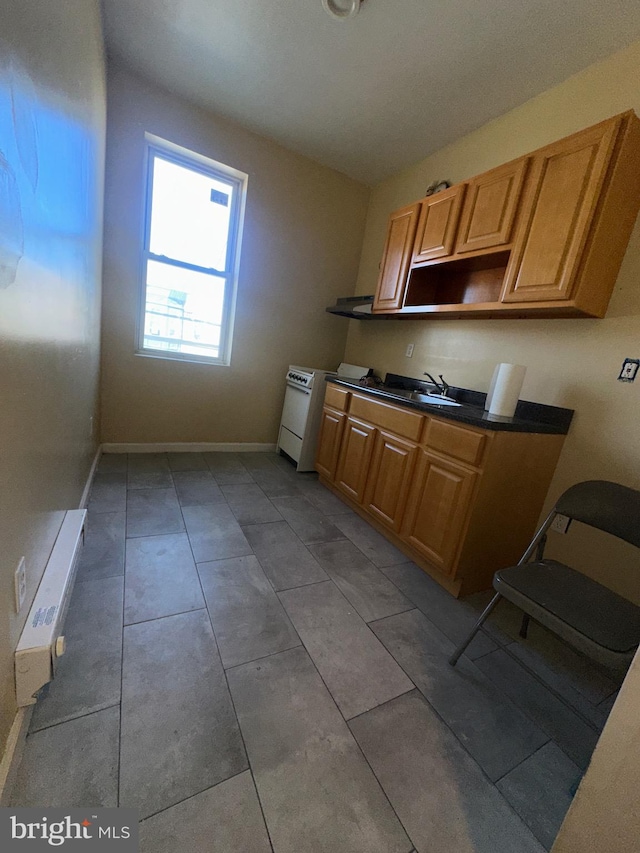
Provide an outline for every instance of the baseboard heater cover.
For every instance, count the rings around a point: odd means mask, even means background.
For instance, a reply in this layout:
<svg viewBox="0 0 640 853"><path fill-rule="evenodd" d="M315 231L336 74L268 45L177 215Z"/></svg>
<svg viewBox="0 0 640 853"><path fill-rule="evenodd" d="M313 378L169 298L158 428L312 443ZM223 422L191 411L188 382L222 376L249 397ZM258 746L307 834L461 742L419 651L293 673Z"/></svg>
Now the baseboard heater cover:
<svg viewBox="0 0 640 853"><path fill-rule="evenodd" d="M86 510L71 510L66 513L44 572L17 647L15 655L15 669L17 705L23 707L34 704L37 700L37 693L54 678L58 658L64 653L65 644L62 632L77 569L77 565L86 517Z"/></svg>

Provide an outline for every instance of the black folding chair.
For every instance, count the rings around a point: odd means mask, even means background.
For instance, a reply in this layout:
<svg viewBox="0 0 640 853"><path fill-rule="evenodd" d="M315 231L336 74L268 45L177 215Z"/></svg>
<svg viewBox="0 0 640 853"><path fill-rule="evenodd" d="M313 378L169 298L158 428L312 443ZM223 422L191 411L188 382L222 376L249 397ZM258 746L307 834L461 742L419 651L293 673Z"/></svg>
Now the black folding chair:
<svg viewBox="0 0 640 853"><path fill-rule="evenodd" d="M640 608L605 587L566 565L543 557L548 530L558 514L601 530L640 548L640 491L607 481L588 481L571 486L560 498L538 531L517 565L497 571L492 579L496 594L482 614L470 634L456 650L449 662L454 666L480 628L502 598L509 600L524 612L520 635L526 638L528 625L531 618L555 633L581 652L607 667L615 669L628 666L640 641Z"/></svg>

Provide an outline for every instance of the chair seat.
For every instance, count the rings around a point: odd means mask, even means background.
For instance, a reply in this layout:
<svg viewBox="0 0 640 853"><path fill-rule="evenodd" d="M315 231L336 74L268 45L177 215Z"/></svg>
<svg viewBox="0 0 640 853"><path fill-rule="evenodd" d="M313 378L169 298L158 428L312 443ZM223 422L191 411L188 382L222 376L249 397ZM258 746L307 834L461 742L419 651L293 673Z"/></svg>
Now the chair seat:
<svg viewBox="0 0 640 853"><path fill-rule="evenodd" d="M493 584L496 591L528 613L535 619L545 625L545 611L553 615L556 629L562 623L582 637L615 654L630 654L640 643L640 608L596 582L566 565L549 559L507 568L495 573Z"/></svg>

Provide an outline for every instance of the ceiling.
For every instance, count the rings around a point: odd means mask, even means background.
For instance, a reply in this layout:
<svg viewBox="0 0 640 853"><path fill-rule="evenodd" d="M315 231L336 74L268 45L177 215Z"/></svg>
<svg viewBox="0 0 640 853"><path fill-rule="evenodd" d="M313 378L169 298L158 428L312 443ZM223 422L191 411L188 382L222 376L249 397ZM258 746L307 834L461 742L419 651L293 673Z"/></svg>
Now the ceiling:
<svg viewBox="0 0 640 853"><path fill-rule="evenodd" d="M599 59L640 38L640 2L632 0L365 0L358 16L341 22L329 17L316 0L102 0L108 52L154 82L283 145L370 185L417 161Z"/></svg>

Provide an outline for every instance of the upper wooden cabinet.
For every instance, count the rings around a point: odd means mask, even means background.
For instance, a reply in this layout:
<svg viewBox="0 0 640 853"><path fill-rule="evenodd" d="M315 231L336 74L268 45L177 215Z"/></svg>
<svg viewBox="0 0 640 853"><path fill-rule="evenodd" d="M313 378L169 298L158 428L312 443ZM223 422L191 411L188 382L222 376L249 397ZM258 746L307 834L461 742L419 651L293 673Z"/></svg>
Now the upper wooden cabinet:
<svg viewBox="0 0 640 853"><path fill-rule="evenodd" d="M447 256L452 253L458 222L466 185L460 184L423 199L421 206L412 259L412 266L425 261Z"/></svg>
<svg viewBox="0 0 640 853"><path fill-rule="evenodd" d="M456 253L464 253L476 250L484 250L508 244L512 239L517 210L529 161L529 158L523 158L474 178L467 186L465 202L461 218L456 247Z"/></svg>
<svg viewBox="0 0 640 853"><path fill-rule="evenodd" d="M411 257L420 207L420 202L397 210L391 215L388 231L373 308L374 311L388 311L401 308L407 276Z"/></svg>
<svg viewBox="0 0 640 853"><path fill-rule="evenodd" d="M602 124L547 147L536 154L526 201L522 236L511 257L507 270L503 300L508 302L566 300L571 294L581 256L590 232L619 131L620 119Z"/></svg>
<svg viewBox="0 0 640 853"><path fill-rule="evenodd" d="M631 110L400 210L392 215L373 312L422 317L553 317L604 317L640 205L640 121Z"/></svg>

